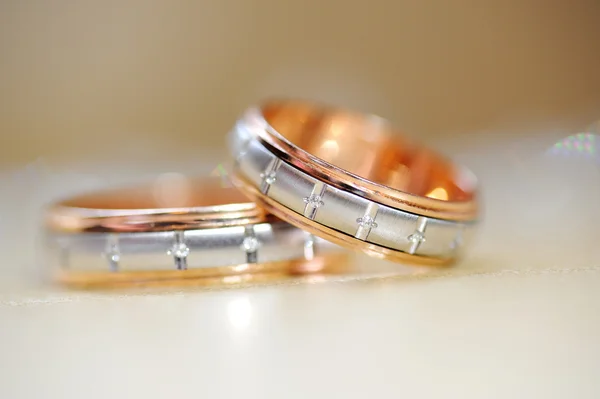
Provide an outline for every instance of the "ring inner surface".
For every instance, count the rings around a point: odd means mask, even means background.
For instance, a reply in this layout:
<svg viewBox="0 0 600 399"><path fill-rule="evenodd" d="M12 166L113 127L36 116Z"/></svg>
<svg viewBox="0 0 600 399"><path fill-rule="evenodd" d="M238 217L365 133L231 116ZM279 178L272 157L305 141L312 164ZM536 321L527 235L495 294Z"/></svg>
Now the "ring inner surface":
<svg viewBox="0 0 600 399"><path fill-rule="evenodd" d="M475 189L475 181L466 170L462 170L442 156L401 136L398 132L393 131L385 121L377 117L304 103L280 103L268 104L262 108L263 117L282 136L296 146L312 155L362 178L384 185L403 192L444 201L466 202L474 199Z"/></svg>
<svg viewBox="0 0 600 399"><path fill-rule="evenodd" d="M173 174L166 174L149 184L128 188L111 189L78 196L62 202L62 206L79 208L117 210L176 208L201 207L207 207L234 204L242 204L250 202L240 192L219 179L193 179Z"/></svg>

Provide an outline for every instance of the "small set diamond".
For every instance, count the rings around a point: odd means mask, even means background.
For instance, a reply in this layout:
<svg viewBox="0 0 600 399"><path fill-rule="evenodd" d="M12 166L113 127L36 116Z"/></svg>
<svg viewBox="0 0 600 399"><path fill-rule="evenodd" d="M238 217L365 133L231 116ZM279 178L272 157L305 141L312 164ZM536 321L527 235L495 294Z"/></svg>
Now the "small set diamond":
<svg viewBox="0 0 600 399"><path fill-rule="evenodd" d="M174 234L174 241L172 247L167 252L167 254L173 256L174 261L175 265L178 270L187 270L187 258L190 253L190 249L185 242L184 231L176 231Z"/></svg>
<svg viewBox="0 0 600 399"><path fill-rule="evenodd" d="M276 181L276 172L274 171L272 171L268 173L261 173L260 176L266 184L271 185L275 183Z"/></svg>
<svg viewBox="0 0 600 399"><path fill-rule="evenodd" d="M313 208L318 208L324 205L324 201L323 203L322 198L320 195L312 194L308 197L304 197L303 200L304 203Z"/></svg>
<svg viewBox="0 0 600 399"><path fill-rule="evenodd" d="M185 258L189 255L190 251L189 247L184 243L182 242L180 243L175 243L167 253L170 255L180 259Z"/></svg>
<svg viewBox="0 0 600 399"><path fill-rule="evenodd" d="M104 254L108 261L109 265L111 271L117 271L119 267L119 263L121 260L121 255L118 243L118 239L116 235L111 235L108 239L105 252Z"/></svg>
<svg viewBox="0 0 600 399"><path fill-rule="evenodd" d="M260 246L260 242L256 237L252 236L247 236L249 237L245 237L240 248L244 251L249 253L254 252L258 250Z"/></svg>
<svg viewBox="0 0 600 399"><path fill-rule="evenodd" d="M261 183L260 189L263 194L268 194L270 188L277 180L277 171L280 165L281 161L278 159L273 159L262 173L260 173Z"/></svg>
<svg viewBox="0 0 600 399"><path fill-rule="evenodd" d="M427 227L428 219L421 216L417 218L417 227L415 231L406 238L411 244L409 251L410 254L414 254L418 250L422 243L426 242L425 231Z"/></svg>
<svg viewBox="0 0 600 399"><path fill-rule="evenodd" d="M260 248L261 244L260 240L256 236L253 226L246 226L244 230L244 234L245 236L239 248L246 253L246 263L258 263L258 249Z"/></svg>
<svg viewBox="0 0 600 399"><path fill-rule="evenodd" d="M373 229L377 228L377 224L371 216L367 215L356 219L356 223L357 222L359 226Z"/></svg>
<svg viewBox="0 0 600 399"><path fill-rule="evenodd" d="M110 262L117 263L120 261L120 253L116 251L114 251L108 254L108 259L109 257Z"/></svg>
<svg viewBox="0 0 600 399"><path fill-rule="evenodd" d="M414 244L425 242L426 240L423 234L422 233L417 231L409 235L407 238L408 241Z"/></svg>

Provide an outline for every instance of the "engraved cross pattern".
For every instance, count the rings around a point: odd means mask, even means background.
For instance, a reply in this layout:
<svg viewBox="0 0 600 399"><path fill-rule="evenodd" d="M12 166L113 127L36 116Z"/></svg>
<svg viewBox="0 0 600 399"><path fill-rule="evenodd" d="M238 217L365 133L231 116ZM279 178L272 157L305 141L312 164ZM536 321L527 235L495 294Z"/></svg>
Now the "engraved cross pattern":
<svg viewBox="0 0 600 399"><path fill-rule="evenodd" d="M421 216L417 218L417 227L415 231L406 238L411 244L409 251L410 254L415 254L417 250L418 250L422 243L426 241L425 235L425 231L427 226L427 218Z"/></svg>

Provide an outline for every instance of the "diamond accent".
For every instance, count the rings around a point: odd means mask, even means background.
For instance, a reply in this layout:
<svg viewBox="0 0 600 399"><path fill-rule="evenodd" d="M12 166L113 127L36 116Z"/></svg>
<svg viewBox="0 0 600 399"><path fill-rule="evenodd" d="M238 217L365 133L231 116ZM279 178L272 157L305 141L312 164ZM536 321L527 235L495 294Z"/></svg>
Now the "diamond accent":
<svg viewBox="0 0 600 399"><path fill-rule="evenodd" d="M372 228L371 229L377 228L377 224L371 216L367 215L356 219L356 222L362 227Z"/></svg>
<svg viewBox="0 0 600 399"><path fill-rule="evenodd" d="M260 242L256 237L248 236L250 237L245 237L241 245L241 249L247 252L256 252L260 246Z"/></svg>
<svg viewBox="0 0 600 399"><path fill-rule="evenodd" d="M119 267L119 263L121 259L121 255L118 243L118 236L114 235L110 235L108 239L106 249L104 255L108 261L111 271L117 271Z"/></svg>
<svg viewBox="0 0 600 399"><path fill-rule="evenodd" d="M417 231L407 237L408 241L412 242L414 244L419 244L425 242L426 240L424 236L421 232Z"/></svg>
<svg viewBox="0 0 600 399"><path fill-rule="evenodd" d="M303 197L303 202L314 208L318 208L324 205L324 203L320 195L312 194L308 197Z"/></svg>
<svg viewBox="0 0 600 399"><path fill-rule="evenodd" d="M185 258L189 255L190 251L189 247L184 243L175 243L172 248L168 251L168 255L171 255L177 258Z"/></svg>
<svg viewBox="0 0 600 399"><path fill-rule="evenodd" d="M109 259L111 262L118 263L120 260L120 253L116 252L112 252L114 253L109 254Z"/></svg>
<svg viewBox="0 0 600 399"><path fill-rule="evenodd" d="M274 171L272 171L268 173L261 173L260 175L261 179L263 179L266 184L271 185L276 182L276 172Z"/></svg>

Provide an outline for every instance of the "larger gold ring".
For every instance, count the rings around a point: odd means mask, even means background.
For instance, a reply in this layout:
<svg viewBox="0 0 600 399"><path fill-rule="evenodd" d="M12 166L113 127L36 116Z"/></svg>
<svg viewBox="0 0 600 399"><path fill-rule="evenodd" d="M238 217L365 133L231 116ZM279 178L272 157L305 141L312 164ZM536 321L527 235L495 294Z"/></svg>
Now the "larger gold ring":
<svg viewBox="0 0 600 399"><path fill-rule="evenodd" d="M449 264L458 258L469 241L478 213L475 177L470 171L451 162L444 157L394 132L385 119L307 102L282 100L267 102L261 106L250 108L238 122L230 135L230 150L235 159L232 179L248 196L277 216L324 239L394 261L434 265Z"/></svg>

